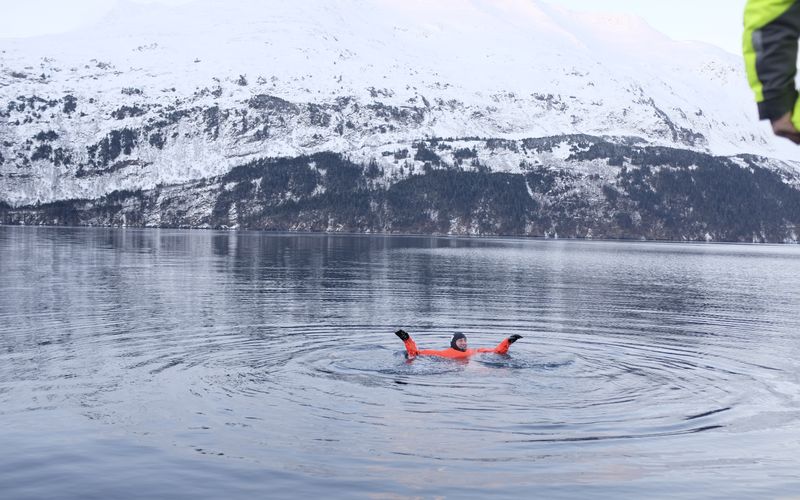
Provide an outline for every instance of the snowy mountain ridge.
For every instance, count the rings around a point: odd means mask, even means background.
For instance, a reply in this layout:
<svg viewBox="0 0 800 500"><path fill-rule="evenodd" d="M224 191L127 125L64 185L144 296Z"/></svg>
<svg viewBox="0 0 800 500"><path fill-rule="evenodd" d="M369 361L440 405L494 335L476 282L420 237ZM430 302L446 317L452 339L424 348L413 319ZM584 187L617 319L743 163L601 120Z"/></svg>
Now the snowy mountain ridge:
<svg viewBox="0 0 800 500"><path fill-rule="evenodd" d="M522 140L528 138L581 134L614 138L636 138L650 145L675 147L719 155L753 154L791 159L757 120L739 58L707 45L672 41L636 18L571 12L537 0L335 0L331 1L243 0L232 2L201 0L178 7L150 6L122 2L103 23L72 34L2 42L0 79L0 199L14 206L72 198L95 198L120 189L146 189L222 175L236 166L259 158L290 157L330 151L362 163L375 162L383 168L387 183L426 163L413 154L414 143L425 138L451 138L469 145L470 139ZM552 153L487 150L474 141L472 161L502 172L520 172L520 165L560 160ZM799 171L795 163L775 161L775 168ZM561 161L571 154L569 139L565 139Z"/></svg>

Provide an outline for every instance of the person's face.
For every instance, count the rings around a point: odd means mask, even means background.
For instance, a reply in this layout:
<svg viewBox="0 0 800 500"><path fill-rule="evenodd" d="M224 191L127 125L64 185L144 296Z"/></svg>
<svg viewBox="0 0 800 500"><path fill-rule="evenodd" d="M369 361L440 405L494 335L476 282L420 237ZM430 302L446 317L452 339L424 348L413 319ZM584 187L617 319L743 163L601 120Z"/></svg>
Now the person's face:
<svg viewBox="0 0 800 500"><path fill-rule="evenodd" d="M460 338L455 341L456 346L460 349L465 350L467 347L467 342L466 338Z"/></svg>

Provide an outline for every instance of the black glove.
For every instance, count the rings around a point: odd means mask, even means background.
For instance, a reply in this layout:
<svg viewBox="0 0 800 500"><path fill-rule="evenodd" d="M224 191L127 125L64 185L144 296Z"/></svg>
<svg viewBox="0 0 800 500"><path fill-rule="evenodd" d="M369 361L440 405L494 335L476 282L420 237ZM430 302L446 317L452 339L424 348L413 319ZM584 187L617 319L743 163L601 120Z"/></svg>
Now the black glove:
<svg viewBox="0 0 800 500"><path fill-rule="evenodd" d="M522 336L517 334L514 334L508 338L508 343L511 344L512 344L521 338L522 338Z"/></svg>
<svg viewBox="0 0 800 500"><path fill-rule="evenodd" d="M401 328L394 333L402 340L405 341L408 339L409 339L409 334L403 330Z"/></svg>

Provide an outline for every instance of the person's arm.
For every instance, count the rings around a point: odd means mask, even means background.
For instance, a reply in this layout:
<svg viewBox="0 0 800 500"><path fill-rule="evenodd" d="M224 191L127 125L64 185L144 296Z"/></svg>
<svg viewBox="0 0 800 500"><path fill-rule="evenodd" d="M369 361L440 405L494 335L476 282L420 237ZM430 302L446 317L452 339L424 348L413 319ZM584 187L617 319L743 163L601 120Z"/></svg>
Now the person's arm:
<svg viewBox="0 0 800 500"><path fill-rule="evenodd" d="M770 119L775 134L789 139L796 143L800 143L800 106L795 81L797 68L798 38L800 34L800 3L796 0L748 0L745 8L744 19L743 50L748 80L758 104L759 119Z"/></svg>
<svg viewBox="0 0 800 500"><path fill-rule="evenodd" d="M404 343L407 351L407 355L408 359L413 359L420 353L415 343L408 333L401 329L398 329L395 333Z"/></svg>
<svg viewBox="0 0 800 500"><path fill-rule="evenodd" d="M476 351L483 353L488 352L500 354L507 354L509 348L511 344L512 344L523 336L515 334L507 338L502 341L494 348L480 348Z"/></svg>

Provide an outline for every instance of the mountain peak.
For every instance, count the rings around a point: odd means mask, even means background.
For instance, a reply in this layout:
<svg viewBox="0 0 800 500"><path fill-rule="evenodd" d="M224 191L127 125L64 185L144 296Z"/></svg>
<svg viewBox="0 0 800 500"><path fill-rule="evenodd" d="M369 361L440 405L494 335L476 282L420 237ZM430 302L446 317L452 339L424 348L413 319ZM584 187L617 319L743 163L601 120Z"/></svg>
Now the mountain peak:
<svg viewBox="0 0 800 500"><path fill-rule="evenodd" d="M515 137L568 133L637 136L667 146L682 137L704 137L682 145L720 154L753 153L782 156L769 133L757 123L752 99L738 58L706 45L672 41L636 16L600 13L578 13L537 0L334 0L323 2L299 2L295 0L199 0L179 5L150 5L123 1L99 23L76 32L42 40L18 40L9 45L5 72L30 73L29 66L46 73L47 87L34 79L14 79L3 93L11 97L27 92L53 92L57 89L80 89L87 94L118 94L121 88L136 87L161 100L175 97L163 89L173 89L187 99L200 90L224 86L216 100L224 106L244 102L256 95L274 95L291 102L327 102L346 96L398 106L412 106L424 99L429 103L451 103L451 112L492 119L442 118L432 123L425 134L443 136L472 130Z"/></svg>

